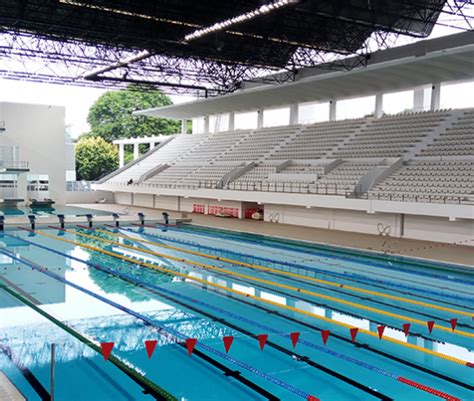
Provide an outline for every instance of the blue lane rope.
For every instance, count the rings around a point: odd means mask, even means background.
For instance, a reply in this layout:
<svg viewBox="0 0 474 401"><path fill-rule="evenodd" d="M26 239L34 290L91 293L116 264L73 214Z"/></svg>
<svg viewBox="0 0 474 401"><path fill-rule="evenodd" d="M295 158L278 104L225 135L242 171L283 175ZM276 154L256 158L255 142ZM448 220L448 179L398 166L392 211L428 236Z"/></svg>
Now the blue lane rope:
<svg viewBox="0 0 474 401"><path fill-rule="evenodd" d="M252 320L237 314L218 307L171 290L160 287L132 276L125 273L84 260L71 255L66 254L43 245L38 244L21 238L12 236L17 239L20 239L30 244L49 251L56 254L66 257L96 269L105 273L113 275L137 284L145 288L151 288L156 291L164 293L179 299L184 299L220 313L229 317L245 322L250 325L278 335L287 339L291 338L289 334L280 331L264 324ZM400 376L362 361L303 339L300 339L298 342L309 347L370 370L395 380ZM9 234L4 234L10 236Z"/></svg>
<svg viewBox="0 0 474 401"><path fill-rule="evenodd" d="M231 239L239 242L248 243L255 245L287 250L300 253L323 257L350 262L354 263L354 256L350 257L346 257L341 255L335 255L327 253L306 250L299 248L292 247L282 244L274 245L266 243L262 244L255 241L235 237L228 234L220 233L219 235L207 232L191 229L186 232L196 235L200 234L205 236L222 239L223 237ZM391 264L389 268L386 264L378 263L373 261L363 260L361 263L386 270L397 271L404 272L425 277L430 277L446 281L450 281L468 285L474 285L474 281L455 278L455 277L425 272L417 272L412 270L394 266L393 263L403 263L403 259L394 258L394 260L387 260L387 262ZM168 228L164 230L175 231L183 233L183 229ZM371 255L365 254L360 255L355 255L355 257L371 257ZM341 252L341 250L333 249L325 252ZM459 267L453 266L447 266L452 268L459 269ZM410 262L420 262L415 260L414 261L407 258ZM438 264L442 268L444 267L440 264ZM310 244L314 246L318 244Z"/></svg>
<svg viewBox="0 0 474 401"><path fill-rule="evenodd" d="M0 248L0 252L25 265L52 278L62 282L82 292L132 316L160 330L168 333L175 338L177 343L179 339L185 342L187 336L173 329L159 325L152 320L126 307L108 299L74 283L73 283L54 273L37 266L18 257L4 248ZM306 400L312 395L300 389L295 387L288 383L262 371L238 359L232 357L202 342L198 342L196 346L201 348L221 358L262 378ZM110 268L108 274L114 274Z"/></svg>
<svg viewBox="0 0 474 401"><path fill-rule="evenodd" d="M213 247L207 245L203 245L196 242L186 241L166 236L161 236L125 228L119 228L122 230L152 238L195 247L222 253L223 254L232 254L239 257L253 259L273 264L279 264L283 266L291 267L316 273L319 273L326 276L336 276L351 281L350 279L353 278L366 281L370 283L382 284L390 287L406 289L412 291L416 291L440 297L446 297L465 302L474 305L474 298L469 298L454 294L447 294L425 289L421 289L400 283L400 284L390 282L385 280L377 279L372 279L361 275L346 273L330 272L310 266L307 266L295 263L275 260L275 259L249 255L235 251ZM469 308L469 306L459 305L461 307ZM437 301L442 302L442 300Z"/></svg>

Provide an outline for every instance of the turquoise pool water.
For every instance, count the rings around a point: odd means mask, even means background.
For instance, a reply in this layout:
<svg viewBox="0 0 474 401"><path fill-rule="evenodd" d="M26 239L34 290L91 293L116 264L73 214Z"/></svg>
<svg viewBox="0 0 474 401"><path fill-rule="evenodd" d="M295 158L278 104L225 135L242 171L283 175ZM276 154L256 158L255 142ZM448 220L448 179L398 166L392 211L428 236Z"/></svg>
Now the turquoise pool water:
<svg viewBox="0 0 474 401"><path fill-rule="evenodd" d="M54 215L63 214L66 216L83 216L86 214L92 214L97 216L104 215L111 215L111 213L109 212L72 206L61 206L57 205L59 206L33 208L25 206L24 207L0 208L0 214L7 216L17 216L28 215L33 214L39 217L48 217Z"/></svg>
<svg viewBox="0 0 474 401"><path fill-rule="evenodd" d="M320 400L324 401L383 400L472 400L474 351L473 294L474 276L466 267L384 256L289 240L212 229L191 225L167 228L130 226L117 230L107 227L90 230L7 231L0 239L0 369L29 400L49 400L50 366L50 343L56 343L55 396L57 400L79 401L160 400L158 394L146 394L141 376L180 400L246 401L251 400ZM91 346L102 342L115 342L112 355L130 368L126 373ZM145 340L157 340L157 346L151 359L146 355ZM194 353L190 356L186 348L186 339L198 339ZM232 346L226 354L222 337L233 336ZM260 350L258 335L268 334L268 343ZM330 330L327 344L323 343L321 331ZM289 333L300 333L294 348ZM351 328L360 328L354 342L351 337ZM405 323L411 323L408 336L402 331ZM427 321L436 322L431 334L428 329ZM380 326L385 326L382 339L377 336ZM452 319L457 319L455 331L451 327Z"/></svg>

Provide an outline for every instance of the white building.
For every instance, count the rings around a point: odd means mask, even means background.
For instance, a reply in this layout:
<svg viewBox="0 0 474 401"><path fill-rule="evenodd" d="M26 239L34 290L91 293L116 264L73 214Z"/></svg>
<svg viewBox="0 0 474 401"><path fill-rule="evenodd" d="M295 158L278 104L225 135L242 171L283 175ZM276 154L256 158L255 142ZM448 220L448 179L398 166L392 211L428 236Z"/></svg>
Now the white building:
<svg viewBox="0 0 474 401"><path fill-rule="evenodd" d="M29 198L51 198L58 204L66 204L66 172L67 168L66 157L66 141L65 108L56 106L12 103L6 102L0 102L0 120L5 129L0 134L0 146L15 152L14 163L24 162L23 167L27 167L30 171L17 175L12 171L10 178L17 181L16 194L12 193L10 197L15 197L27 202Z"/></svg>

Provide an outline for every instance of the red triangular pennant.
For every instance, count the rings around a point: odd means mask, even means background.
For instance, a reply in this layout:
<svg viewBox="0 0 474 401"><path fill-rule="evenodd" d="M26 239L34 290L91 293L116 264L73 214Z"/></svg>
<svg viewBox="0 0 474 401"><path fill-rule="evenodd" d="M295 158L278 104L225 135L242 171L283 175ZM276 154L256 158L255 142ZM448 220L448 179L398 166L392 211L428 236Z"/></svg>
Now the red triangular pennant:
<svg viewBox="0 0 474 401"><path fill-rule="evenodd" d="M114 347L115 343L113 342L102 342L101 345L102 353L105 361L107 361Z"/></svg>
<svg viewBox="0 0 474 401"><path fill-rule="evenodd" d="M260 346L260 347L262 351L267 341L268 337L268 335L266 334L260 334L262 335L258 335L258 339Z"/></svg>
<svg viewBox="0 0 474 401"><path fill-rule="evenodd" d="M453 332L456 328L458 319L457 318L453 318L451 319L450 320L451 325Z"/></svg>
<svg viewBox="0 0 474 401"><path fill-rule="evenodd" d="M406 323L404 324L403 325L403 330L406 337L408 336L411 325L410 323Z"/></svg>
<svg viewBox="0 0 474 401"><path fill-rule="evenodd" d="M227 353L228 353L233 342L234 338L233 336L224 336L223 339L224 345L226 352Z"/></svg>
<svg viewBox="0 0 474 401"><path fill-rule="evenodd" d="M325 346L326 344L330 334L330 331L328 330L322 330L321 333L322 339Z"/></svg>
<svg viewBox="0 0 474 401"><path fill-rule="evenodd" d="M379 337L380 340L382 337L386 326L382 325L378 325L377 328L378 333Z"/></svg>
<svg viewBox="0 0 474 401"><path fill-rule="evenodd" d="M186 339L186 346L188 350L189 355L192 355L194 349L197 343L197 339L195 338L190 338Z"/></svg>
<svg viewBox="0 0 474 401"><path fill-rule="evenodd" d="M146 351L149 359L151 358L153 354L157 344L157 340L147 340L143 343L145 343Z"/></svg>
<svg viewBox="0 0 474 401"><path fill-rule="evenodd" d="M435 323L434 321L427 321L427 324L430 335L431 334Z"/></svg>
<svg viewBox="0 0 474 401"><path fill-rule="evenodd" d="M289 334L292 342L293 348L295 348L299 338L300 334L299 332L293 332Z"/></svg>
<svg viewBox="0 0 474 401"><path fill-rule="evenodd" d="M352 340L352 342L355 342L356 337L358 333L359 328L350 328L350 333Z"/></svg>

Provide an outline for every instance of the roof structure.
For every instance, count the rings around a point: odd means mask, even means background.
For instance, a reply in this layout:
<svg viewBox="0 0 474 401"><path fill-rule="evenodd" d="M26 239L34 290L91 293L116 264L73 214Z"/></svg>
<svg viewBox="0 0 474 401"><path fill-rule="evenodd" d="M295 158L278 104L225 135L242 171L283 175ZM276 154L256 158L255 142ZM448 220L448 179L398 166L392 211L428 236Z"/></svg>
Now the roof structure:
<svg viewBox="0 0 474 401"><path fill-rule="evenodd" d="M210 96L230 92L240 88L243 81L263 78L276 83L294 80L299 69L327 63L335 69L347 69L366 64L369 51L389 47L398 35L425 39L439 21L440 15L463 16L464 3L453 0L244 0L231 1L211 0L198 1L188 0L171 1L167 0L5 0L0 3L0 77L33 81L120 88L132 83L152 85L170 93L190 93L200 96ZM355 55L350 63L333 61Z"/></svg>
<svg viewBox="0 0 474 401"><path fill-rule="evenodd" d="M389 92L446 81L474 80L474 32L471 31L445 37L418 42L414 44L378 52L371 56L366 67L355 68L350 71L333 71L329 69L312 68L301 71L297 80L279 86L263 84L222 96L136 112L141 114L167 118L184 119L230 112L272 108L296 103L362 96L382 91Z"/></svg>

